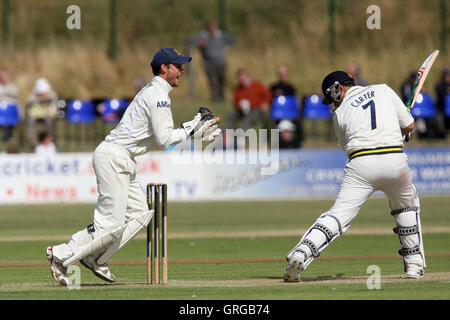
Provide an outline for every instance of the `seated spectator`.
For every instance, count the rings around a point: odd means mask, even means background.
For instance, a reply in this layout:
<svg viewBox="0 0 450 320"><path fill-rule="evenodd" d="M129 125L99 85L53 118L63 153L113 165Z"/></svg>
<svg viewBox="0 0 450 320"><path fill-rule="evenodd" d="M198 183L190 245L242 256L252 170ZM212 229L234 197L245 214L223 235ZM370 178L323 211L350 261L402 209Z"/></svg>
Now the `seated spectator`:
<svg viewBox="0 0 450 320"><path fill-rule="evenodd" d="M355 85L360 86L366 86L370 84L364 79L359 75L361 74L361 69L359 65L355 63L350 63L347 65L346 72L351 75L355 82Z"/></svg>
<svg viewBox="0 0 450 320"><path fill-rule="evenodd" d="M287 119L284 119L279 122L277 127L279 131L279 148L282 149L288 149L299 148L300 146L300 140L297 134L296 125L291 121Z"/></svg>
<svg viewBox="0 0 450 320"><path fill-rule="evenodd" d="M439 121L440 132L444 134L446 130L450 129L450 116L445 114L445 100L447 95L450 94L450 68L446 67L442 69L442 74L440 82L436 84L435 88L437 100L437 106Z"/></svg>
<svg viewBox="0 0 450 320"><path fill-rule="evenodd" d="M39 143L35 148L35 153L41 155L52 155L57 153L57 150L55 145L53 142L53 138L48 132L44 132L39 134Z"/></svg>
<svg viewBox="0 0 450 320"><path fill-rule="evenodd" d="M237 71L236 75L238 79L238 85L234 93L234 107L228 117L227 128L236 128L238 120L243 120L242 126L244 130L246 130L254 126L259 121L263 121L265 124L265 113L267 112L272 101L272 95L269 89L268 89L258 81L252 80L247 70L241 69ZM264 127L268 127L266 123Z"/></svg>
<svg viewBox="0 0 450 320"><path fill-rule="evenodd" d="M288 77L288 71L287 67L282 65L277 70L278 81L275 83L271 85L270 89L273 97L276 97L282 95L296 96L296 91L293 85L289 83L287 79Z"/></svg>
<svg viewBox="0 0 450 320"><path fill-rule="evenodd" d="M39 122L44 122L46 131L51 135L53 135L53 125L57 115L58 110L57 103L57 96L47 79L43 78L40 78L36 80L32 93L29 95L26 107L27 131L27 135L33 150L37 144L36 129L36 124Z"/></svg>
<svg viewBox="0 0 450 320"><path fill-rule="evenodd" d="M273 96L275 98L281 95L288 96L296 96L296 90L294 86L288 81L288 71L287 67L282 65L277 70L278 82L272 84L270 88ZM296 142L295 140L296 145L294 148L300 147L300 144L302 140L303 134L302 123L300 118L295 119L290 119L291 123L295 129L294 135L296 138ZM277 120L273 119L277 126L282 120ZM285 143L281 141L282 137L281 136L281 130L280 133L280 143ZM287 132L283 135L287 137L289 135ZM290 121L287 118L286 121ZM286 125L286 122L283 124Z"/></svg>
<svg viewBox="0 0 450 320"><path fill-rule="evenodd" d="M0 70L0 101L17 102L18 100L18 96L19 92L17 87L15 84L11 83L9 77L9 73L8 71L3 69L4 70Z"/></svg>
<svg viewBox="0 0 450 320"><path fill-rule="evenodd" d="M4 70L0 70L0 102L6 102L10 103L13 102L18 104L18 96L19 92L17 86L9 81L9 71L2 69ZM3 132L2 137L3 142L7 142L11 137L13 133L13 126L2 127Z"/></svg>
<svg viewBox="0 0 450 320"><path fill-rule="evenodd" d="M402 85L400 91L401 95L400 95L402 100L405 105L407 104L412 93L412 91L417 74L417 72L413 71L411 71L408 78Z"/></svg>

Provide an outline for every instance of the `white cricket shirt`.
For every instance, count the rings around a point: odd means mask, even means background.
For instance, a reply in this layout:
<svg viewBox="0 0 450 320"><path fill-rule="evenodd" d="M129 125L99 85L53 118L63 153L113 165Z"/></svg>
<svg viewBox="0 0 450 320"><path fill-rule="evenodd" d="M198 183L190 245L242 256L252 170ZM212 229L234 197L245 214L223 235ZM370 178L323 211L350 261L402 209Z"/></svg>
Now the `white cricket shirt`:
<svg viewBox="0 0 450 320"><path fill-rule="evenodd" d="M401 129L411 124L414 120L404 104L395 92L385 84L371 85L365 87L357 86L351 87L347 92L341 104L336 110L333 117L335 132L340 145L348 156L354 152L363 149L368 149L389 146L403 146L403 141Z"/></svg>
<svg viewBox="0 0 450 320"><path fill-rule="evenodd" d="M116 127L106 136L105 141L124 146L130 153L132 157L144 154L156 143L162 146L167 146L184 140L187 138L184 128L174 129L171 107L171 101L168 94L173 89L168 82L159 76L155 76L145 87L141 89L127 108L121 120Z"/></svg>

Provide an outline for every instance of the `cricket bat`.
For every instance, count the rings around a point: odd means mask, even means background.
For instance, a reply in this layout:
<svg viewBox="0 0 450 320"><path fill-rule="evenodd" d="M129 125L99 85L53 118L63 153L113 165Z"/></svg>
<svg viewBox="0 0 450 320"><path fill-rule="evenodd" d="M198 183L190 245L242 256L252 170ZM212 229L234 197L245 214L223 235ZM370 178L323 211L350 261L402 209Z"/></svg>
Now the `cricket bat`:
<svg viewBox="0 0 450 320"><path fill-rule="evenodd" d="M408 102L406 106L410 113L414 105L422 87L431 68L435 60L439 53L439 50L436 50L431 53L423 63L418 71L415 82L414 81L412 92ZM405 135L405 141L408 142L411 134Z"/></svg>

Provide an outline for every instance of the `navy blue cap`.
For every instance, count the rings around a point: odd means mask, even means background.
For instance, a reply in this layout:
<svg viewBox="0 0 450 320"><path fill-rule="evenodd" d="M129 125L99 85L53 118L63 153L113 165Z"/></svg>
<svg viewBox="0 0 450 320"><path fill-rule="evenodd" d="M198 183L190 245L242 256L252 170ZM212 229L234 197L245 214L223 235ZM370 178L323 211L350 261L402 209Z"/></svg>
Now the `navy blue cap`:
<svg viewBox="0 0 450 320"><path fill-rule="evenodd" d="M337 82L340 84L342 84L348 81L354 81L354 79L347 73L343 71L334 71L326 76L323 81L322 84L322 91L324 96L323 103L328 105L332 103L333 101L332 97L325 91Z"/></svg>
<svg viewBox="0 0 450 320"><path fill-rule="evenodd" d="M156 52L151 63L151 67L156 67L161 65L164 64L174 63L179 64L184 64L191 61L192 57L188 56L184 56L179 53L176 49L170 48L163 48Z"/></svg>

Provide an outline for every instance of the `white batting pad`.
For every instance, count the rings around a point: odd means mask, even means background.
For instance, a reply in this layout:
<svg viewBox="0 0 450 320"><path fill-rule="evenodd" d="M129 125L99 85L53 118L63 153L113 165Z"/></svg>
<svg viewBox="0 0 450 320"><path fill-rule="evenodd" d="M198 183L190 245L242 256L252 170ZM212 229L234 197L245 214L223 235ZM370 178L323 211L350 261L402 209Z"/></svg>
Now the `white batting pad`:
<svg viewBox="0 0 450 320"><path fill-rule="evenodd" d="M96 252L98 250L106 246L121 236L126 226L126 224L115 229L110 232L103 234L101 234L86 245L79 247L72 257L65 261L62 266L67 267L77 261Z"/></svg>
<svg viewBox="0 0 450 320"><path fill-rule="evenodd" d="M107 247L105 252L97 259L97 264L101 265L109 261L110 258L125 245L130 241L144 228L148 225L152 218L155 210L150 210L144 213L136 215L136 217L125 224L125 228L121 237L116 239L112 244Z"/></svg>

